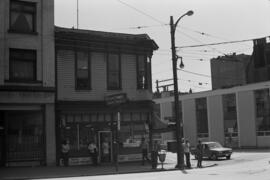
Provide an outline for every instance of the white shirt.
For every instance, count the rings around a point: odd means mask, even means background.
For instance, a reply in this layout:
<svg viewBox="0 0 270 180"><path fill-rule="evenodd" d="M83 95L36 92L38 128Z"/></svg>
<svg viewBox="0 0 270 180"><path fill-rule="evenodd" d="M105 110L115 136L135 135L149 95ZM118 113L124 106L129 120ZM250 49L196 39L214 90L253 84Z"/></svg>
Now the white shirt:
<svg viewBox="0 0 270 180"><path fill-rule="evenodd" d="M90 152L90 153L94 153L95 151L94 152L95 148L97 151L97 148L95 144L94 143L90 143L88 147L88 148Z"/></svg>

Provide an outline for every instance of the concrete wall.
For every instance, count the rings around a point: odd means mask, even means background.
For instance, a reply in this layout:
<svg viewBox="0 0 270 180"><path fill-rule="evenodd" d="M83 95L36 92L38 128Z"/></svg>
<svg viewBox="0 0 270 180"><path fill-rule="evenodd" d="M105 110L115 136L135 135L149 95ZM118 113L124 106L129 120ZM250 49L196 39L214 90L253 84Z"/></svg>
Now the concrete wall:
<svg viewBox="0 0 270 180"><path fill-rule="evenodd" d="M253 91L241 91L243 92L238 92L236 96L237 110L237 115L239 131L239 143L240 147L255 147L256 145L256 132L255 113L254 95Z"/></svg>
<svg viewBox="0 0 270 180"><path fill-rule="evenodd" d="M223 111L222 100L222 96L218 95L219 96L209 96L207 99L207 104L208 118L209 140L213 141L217 141L221 143L222 144L224 144L224 128Z"/></svg>
<svg viewBox="0 0 270 180"><path fill-rule="evenodd" d="M42 85L48 87L54 87L55 85L54 78L55 80L54 69L54 0L48 0L45 1L41 0L27 0L28 2L37 2L37 12L36 16L37 22L37 34L13 33L8 32L9 28L9 0L1 0L0 5L0 43L0 68L2 68L0 76L0 85L4 84L4 80L9 80L9 48L27 49L36 50L37 52L37 80L42 81Z"/></svg>
<svg viewBox="0 0 270 180"><path fill-rule="evenodd" d="M127 93L128 99L132 101L141 100L152 100L152 93L148 90L137 90L137 83L136 60L136 56L129 54L121 54L121 70L122 90L107 90L107 78L106 61L107 55L104 53L91 52L91 90L75 90L75 54L73 50L57 50L57 71L58 100L80 100L103 101L106 95L109 95L115 93L119 93L123 92Z"/></svg>
<svg viewBox="0 0 270 180"><path fill-rule="evenodd" d="M195 146L197 143L197 136L196 119L196 112L195 103L195 99L189 99L187 100L183 100L182 103L183 122L184 132L184 137L189 140L192 146Z"/></svg>

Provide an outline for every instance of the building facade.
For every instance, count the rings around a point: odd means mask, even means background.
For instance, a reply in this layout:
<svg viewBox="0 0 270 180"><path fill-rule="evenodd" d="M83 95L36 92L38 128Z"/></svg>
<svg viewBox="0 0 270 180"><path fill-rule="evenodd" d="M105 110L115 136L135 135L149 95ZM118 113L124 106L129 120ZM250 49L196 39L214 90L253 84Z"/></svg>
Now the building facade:
<svg viewBox="0 0 270 180"><path fill-rule="evenodd" d="M44 165L51 165L55 164L56 153L55 152L55 118L54 114L55 110L54 104L55 98L54 54L54 0L1 0L0 3L0 162L1 166Z"/></svg>
<svg viewBox="0 0 270 180"><path fill-rule="evenodd" d="M97 144L100 163L112 163L117 153L119 162L136 160L141 158L139 145L142 137L150 140L152 136L148 134L151 128L151 120L153 108L152 95L151 60L152 54L158 47L154 41L144 34L140 35L135 35L65 28L56 27L55 32L56 45L57 93L56 121L57 135L57 160L61 166L61 141L68 140L71 146L69 161L70 165L91 164L91 159L87 148L90 141Z"/></svg>
<svg viewBox="0 0 270 180"><path fill-rule="evenodd" d="M243 54L235 54L223 56L211 59L211 66L212 88L213 90L226 88L248 84L259 82L268 81L270 80L270 44L267 40L267 38L263 38L261 39L257 39L253 40L253 52L251 56Z"/></svg>
<svg viewBox="0 0 270 180"><path fill-rule="evenodd" d="M263 82L230 88L196 93L179 96L181 117L181 121L183 122L184 137L190 140L191 144L195 146L199 139L205 141L217 141L226 146L230 146L236 148L244 148L248 147L257 148L270 147L270 105L269 91L270 83L268 80L267 82ZM174 115L173 108L174 100L172 96L170 97L159 98L154 100L156 104L160 106L160 111L161 119L165 120Z"/></svg>
<svg viewBox="0 0 270 180"><path fill-rule="evenodd" d="M266 41L268 40L265 38L261 39L257 39L253 41L253 52L251 61L248 66L247 73L247 83L253 83L258 82L269 81L270 79L270 43Z"/></svg>
<svg viewBox="0 0 270 180"><path fill-rule="evenodd" d="M211 59L210 63L211 63L212 90L226 88L236 86L243 85L247 84L247 80L246 73L248 65L252 59L250 55L241 54L235 55L237 54L232 54L234 55L223 56Z"/></svg>

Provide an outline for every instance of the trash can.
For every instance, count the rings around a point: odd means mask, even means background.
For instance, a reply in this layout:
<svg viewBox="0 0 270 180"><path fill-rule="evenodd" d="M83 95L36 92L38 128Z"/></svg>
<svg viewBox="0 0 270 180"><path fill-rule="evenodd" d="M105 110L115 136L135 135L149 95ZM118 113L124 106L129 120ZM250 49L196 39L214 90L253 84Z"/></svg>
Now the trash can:
<svg viewBox="0 0 270 180"><path fill-rule="evenodd" d="M159 160L160 161L162 165L162 170L163 168L163 163L165 162L166 156L166 150L161 150L161 152L160 150L158 154Z"/></svg>

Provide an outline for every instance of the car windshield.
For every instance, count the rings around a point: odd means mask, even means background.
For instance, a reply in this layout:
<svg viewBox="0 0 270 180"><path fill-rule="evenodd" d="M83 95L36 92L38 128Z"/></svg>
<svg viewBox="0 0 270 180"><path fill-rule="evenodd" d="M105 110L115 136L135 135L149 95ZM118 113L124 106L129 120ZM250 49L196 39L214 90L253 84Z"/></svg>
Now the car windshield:
<svg viewBox="0 0 270 180"><path fill-rule="evenodd" d="M216 142L212 143L209 143L208 145L210 149L214 148L218 148L222 147L222 145Z"/></svg>

